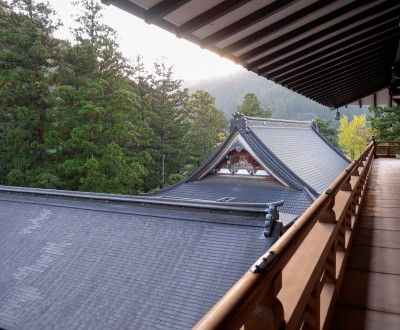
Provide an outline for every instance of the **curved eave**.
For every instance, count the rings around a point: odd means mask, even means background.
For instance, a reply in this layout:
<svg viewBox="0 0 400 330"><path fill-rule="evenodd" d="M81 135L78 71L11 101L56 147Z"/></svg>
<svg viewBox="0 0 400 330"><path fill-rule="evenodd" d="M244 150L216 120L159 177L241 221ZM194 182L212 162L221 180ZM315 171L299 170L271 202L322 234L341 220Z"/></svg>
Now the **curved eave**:
<svg viewBox="0 0 400 330"><path fill-rule="evenodd" d="M252 71L323 105L335 108L360 100L383 89L389 89L389 93L394 97L400 98L400 65L399 34L400 2L392 0L353 0L300 1L286 0L273 1L241 0L222 1L205 0L201 1L191 0L170 1L150 0L101 0L106 4L112 4L176 35L233 61Z"/></svg>

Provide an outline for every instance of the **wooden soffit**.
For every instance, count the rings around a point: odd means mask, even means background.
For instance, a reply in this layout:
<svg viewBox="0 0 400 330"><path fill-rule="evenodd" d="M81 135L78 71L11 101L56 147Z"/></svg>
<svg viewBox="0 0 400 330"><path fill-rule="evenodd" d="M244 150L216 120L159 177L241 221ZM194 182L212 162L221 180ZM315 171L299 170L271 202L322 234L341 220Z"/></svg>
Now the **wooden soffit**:
<svg viewBox="0 0 400 330"><path fill-rule="evenodd" d="M254 72L296 92L329 107L336 108L360 100L385 89L393 96L400 95L400 78L399 31L400 1L388 0L230 0L223 1L218 0L101 0L106 4L111 4L139 17L150 24L154 24L162 28L233 61Z"/></svg>

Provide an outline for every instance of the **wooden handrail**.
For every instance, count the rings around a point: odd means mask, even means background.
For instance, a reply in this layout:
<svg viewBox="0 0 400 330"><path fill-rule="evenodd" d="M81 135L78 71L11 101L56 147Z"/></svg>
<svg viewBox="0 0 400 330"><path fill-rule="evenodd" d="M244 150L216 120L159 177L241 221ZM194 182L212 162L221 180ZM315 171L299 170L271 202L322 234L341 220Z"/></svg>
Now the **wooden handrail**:
<svg viewBox="0 0 400 330"><path fill-rule="evenodd" d="M364 152L343 171L329 187L303 214L289 230L267 251L196 325L193 329L200 330L223 329L279 329L285 327L289 329L297 329L302 326L313 329L328 329L330 320L343 277L353 230L364 195L369 169L375 152L375 143L371 142Z"/></svg>
<svg viewBox="0 0 400 330"><path fill-rule="evenodd" d="M396 158L396 155L400 155L400 141L375 141L375 158Z"/></svg>

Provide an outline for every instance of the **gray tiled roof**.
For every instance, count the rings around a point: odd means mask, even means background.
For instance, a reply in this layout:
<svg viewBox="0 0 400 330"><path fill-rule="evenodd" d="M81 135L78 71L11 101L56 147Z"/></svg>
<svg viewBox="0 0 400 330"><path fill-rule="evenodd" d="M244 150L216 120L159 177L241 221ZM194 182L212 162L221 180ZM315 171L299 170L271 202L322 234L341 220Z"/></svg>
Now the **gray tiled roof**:
<svg viewBox="0 0 400 330"><path fill-rule="evenodd" d="M248 218L222 214L218 215L147 208L129 205L98 203L60 199L0 194L0 231L2 235L0 242L0 327L8 330L41 329L189 329L230 288L251 265L277 238L279 227L275 225L275 231L269 239L263 236L264 222L262 218Z"/></svg>
<svg viewBox="0 0 400 330"><path fill-rule="evenodd" d="M278 209L282 212L300 215L305 211L312 202L312 199L304 191L286 187L274 180L267 180L254 177L241 177L219 176L208 176L198 181L182 182L171 189L157 191L155 196L159 196L173 198L192 198L215 201L221 198L228 197L232 197L236 199L231 203L271 203L284 200L284 205Z"/></svg>
<svg viewBox="0 0 400 330"><path fill-rule="evenodd" d="M288 167L304 181L319 193L322 193L347 166L350 162L337 152L311 127L300 128L298 127L273 127L265 128L261 126L251 126L250 128L271 151Z"/></svg>

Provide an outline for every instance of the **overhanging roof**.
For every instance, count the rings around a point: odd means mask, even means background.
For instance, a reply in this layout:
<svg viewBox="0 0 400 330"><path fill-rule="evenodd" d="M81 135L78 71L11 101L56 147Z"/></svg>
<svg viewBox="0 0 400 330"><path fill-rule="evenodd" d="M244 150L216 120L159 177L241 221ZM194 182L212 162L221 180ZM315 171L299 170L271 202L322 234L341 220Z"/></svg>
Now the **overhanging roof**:
<svg viewBox="0 0 400 330"><path fill-rule="evenodd" d="M112 4L143 19L148 23L156 25L231 60L256 73L329 107L339 107L359 100L384 89L388 90L387 95L400 96L400 74L399 29L400 2L392 0L325 0L321 1L309 0L182 0L178 1L166 0L101 0L107 4ZM384 103L392 102L387 98Z"/></svg>

